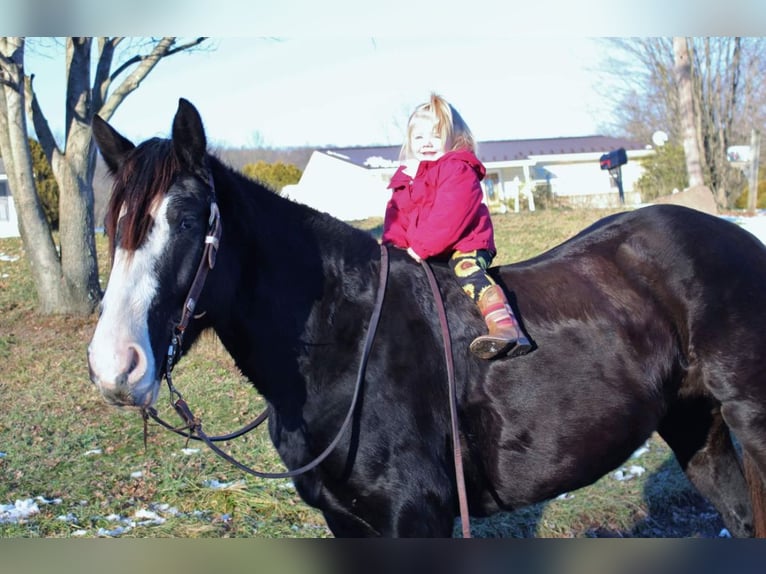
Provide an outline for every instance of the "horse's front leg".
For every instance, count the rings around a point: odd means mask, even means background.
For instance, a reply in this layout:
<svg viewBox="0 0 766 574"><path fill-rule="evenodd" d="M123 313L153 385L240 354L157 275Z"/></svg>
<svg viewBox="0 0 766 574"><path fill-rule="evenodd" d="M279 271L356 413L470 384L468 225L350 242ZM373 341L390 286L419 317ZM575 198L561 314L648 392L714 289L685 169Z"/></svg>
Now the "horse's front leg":
<svg viewBox="0 0 766 574"><path fill-rule="evenodd" d="M437 537L446 538L451 537L454 525L454 511L450 502L434 493L424 495L421 490L409 494L403 489L383 495L379 493L374 495L375 502L356 499L351 507L345 507L336 500L330 501L325 497L322 511L328 526L335 537L384 537L388 538L409 537Z"/></svg>
<svg viewBox="0 0 766 574"><path fill-rule="evenodd" d="M455 512L454 505L450 500L436 492L424 493L418 488L416 492L412 492L407 499L404 492L395 502L396 509L392 518L392 531L386 536L424 538L428 537L445 538L451 537L454 529Z"/></svg>
<svg viewBox="0 0 766 574"><path fill-rule="evenodd" d="M323 514L328 527L336 538L360 538L379 537L382 535L378 531L369 524L360 518L348 512L341 510L335 509L333 510L324 510Z"/></svg>

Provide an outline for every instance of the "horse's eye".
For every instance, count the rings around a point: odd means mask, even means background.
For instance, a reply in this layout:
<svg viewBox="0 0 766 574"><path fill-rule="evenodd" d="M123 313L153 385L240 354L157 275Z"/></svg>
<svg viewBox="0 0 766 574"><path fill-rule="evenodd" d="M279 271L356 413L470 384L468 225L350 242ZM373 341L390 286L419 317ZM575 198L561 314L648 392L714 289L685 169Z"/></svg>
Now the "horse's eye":
<svg viewBox="0 0 766 574"><path fill-rule="evenodd" d="M191 229L193 225L193 220L190 218L182 218L179 224L179 228L183 231L185 231Z"/></svg>

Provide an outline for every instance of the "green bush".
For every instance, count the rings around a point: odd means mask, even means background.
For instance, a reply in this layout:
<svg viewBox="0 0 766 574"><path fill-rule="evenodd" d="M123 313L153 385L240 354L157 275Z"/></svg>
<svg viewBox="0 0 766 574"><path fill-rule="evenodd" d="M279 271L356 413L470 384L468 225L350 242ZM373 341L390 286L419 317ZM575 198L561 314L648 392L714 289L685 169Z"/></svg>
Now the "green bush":
<svg viewBox="0 0 766 574"><path fill-rule="evenodd" d="M756 209L766 209L766 168L759 168L758 185ZM743 193L742 192L735 202L734 207L738 209L747 209L748 205L748 196L749 184Z"/></svg>
<svg viewBox="0 0 766 574"><path fill-rule="evenodd" d="M277 193L281 192L282 188L286 185L298 183L302 175L302 171L294 165L281 162L270 163L260 160L255 163L246 164L243 168L243 173L248 177L263 184Z"/></svg>
<svg viewBox="0 0 766 574"><path fill-rule="evenodd" d="M642 201L646 202L671 193L675 189L682 190L688 187L688 177L683 146L666 143L665 145L657 147L655 154L640 161L645 171L636 183L636 188L641 194Z"/></svg>
<svg viewBox="0 0 766 574"><path fill-rule="evenodd" d="M547 209L555 207L556 205L550 182L543 183L537 183L532 191L536 209Z"/></svg>
<svg viewBox="0 0 766 574"><path fill-rule="evenodd" d="M53 230L57 230L59 221L59 210L58 206L59 196L59 189L48 161L39 142L30 137L29 143L33 165L32 166L37 193L40 199L45 216L48 223Z"/></svg>

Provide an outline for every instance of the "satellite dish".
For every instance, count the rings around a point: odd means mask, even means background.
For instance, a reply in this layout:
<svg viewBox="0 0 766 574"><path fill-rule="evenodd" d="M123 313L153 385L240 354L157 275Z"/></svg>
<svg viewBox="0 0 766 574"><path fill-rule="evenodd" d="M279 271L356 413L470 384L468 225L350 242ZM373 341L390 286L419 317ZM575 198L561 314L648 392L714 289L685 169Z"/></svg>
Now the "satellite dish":
<svg viewBox="0 0 766 574"><path fill-rule="evenodd" d="M652 140L655 146L660 147L666 143L668 139L668 134L663 131L659 130L654 132L652 136Z"/></svg>

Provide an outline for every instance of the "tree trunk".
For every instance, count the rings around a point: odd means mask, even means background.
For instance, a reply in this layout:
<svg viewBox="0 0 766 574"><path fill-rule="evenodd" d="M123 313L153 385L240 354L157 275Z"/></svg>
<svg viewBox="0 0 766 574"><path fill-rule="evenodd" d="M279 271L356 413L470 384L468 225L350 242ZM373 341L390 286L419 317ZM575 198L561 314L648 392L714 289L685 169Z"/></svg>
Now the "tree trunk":
<svg viewBox="0 0 766 574"><path fill-rule="evenodd" d="M67 72L66 137L65 154L51 166L60 189L59 210L59 231L63 274L68 286L69 298L65 313L86 314L92 312L100 301L101 289L98 280L98 267L94 233L93 194L92 184L95 161L95 157L90 130L91 113L90 76L91 38L73 38L67 40L66 61Z"/></svg>
<svg viewBox="0 0 766 574"><path fill-rule="evenodd" d="M141 43L137 51L144 50L123 62L117 70L112 71L114 52L124 38L99 38L95 75L91 86L92 37L66 38L66 105L65 146L62 153L53 135L35 94L31 78L25 76L23 68L25 39L2 37L0 43L0 149L8 169L10 186L17 208L22 239L29 259L38 296L38 308L41 313L89 314L97 307L101 296L95 243L92 182L95 169L95 148L91 138L90 123L96 112L107 120L123 100L136 89L162 58L191 49L207 39L201 37L177 46L175 37L167 37ZM39 142L45 153L59 187L59 254L35 189L26 126L28 117L32 122ZM124 73L128 76L110 93L110 87Z"/></svg>
<svg viewBox="0 0 766 574"><path fill-rule="evenodd" d="M696 126L691 73L691 63L687 39L683 37L673 37L673 44L675 63L675 72L678 86L684 149L686 157L686 162L690 188L704 186L703 170L701 160L700 148Z"/></svg>
<svg viewBox="0 0 766 574"><path fill-rule="evenodd" d="M0 152L5 164L9 183L19 218L19 228L24 245L35 247L25 249L37 290L39 310L44 313L56 312L64 306L67 299L64 295L61 267L56 248L35 187L26 126L23 61L25 41L21 37L2 37L0 41L0 57L2 61L2 69L0 97Z"/></svg>

